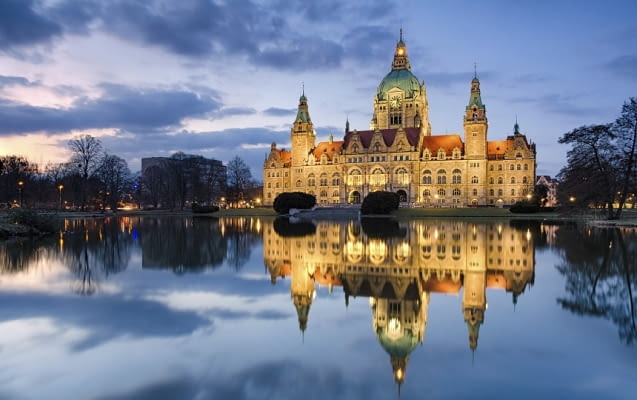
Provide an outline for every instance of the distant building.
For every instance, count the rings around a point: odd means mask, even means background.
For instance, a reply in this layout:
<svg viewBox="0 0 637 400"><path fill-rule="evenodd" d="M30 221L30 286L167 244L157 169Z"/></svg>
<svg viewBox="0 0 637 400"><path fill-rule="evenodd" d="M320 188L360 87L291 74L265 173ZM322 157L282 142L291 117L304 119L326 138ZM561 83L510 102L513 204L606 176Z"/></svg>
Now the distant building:
<svg viewBox="0 0 637 400"><path fill-rule="evenodd" d="M145 203L157 207L172 207L188 205L192 203L207 204L218 204L226 194L227 180L227 170L221 161L182 153L177 153L171 157L151 157L142 159L142 193L145 199Z"/></svg>
<svg viewBox="0 0 637 400"><path fill-rule="evenodd" d="M559 181L547 175L541 175L536 177L536 185L542 185L546 186L548 190L547 193L547 201L543 204L547 207L553 207L557 206L558 202L557 192Z"/></svg>
<svg viewBox="0 0 637 400"><path fill-rule="evenodd" d="M263 175L264 189L264 205L272 204L276 196L281 192L300 191L315 195L319 204L344 203L359 203L370 192L381 190L396 192L403 202L413 206L438 207L491 206L510 205L525 198L533 192L536 167L536 148L520 130L516 121L512 133L503 140L491 141L487 139L488 124L485 105L481 98L480 83L476 75L472 78L469 101L463 111L464 139L458 134L432 135L429 119L429 108L425 85L412 73L402 32L396 47L391 70L382 80L373 99L373 113L369 130L351 130L347 121L343 139L339 141L330 136L327 142L314 143L316 138L305 93L300 97L297 114L291 130L291 150L278 149L274 142L264 164Z"/></svg>

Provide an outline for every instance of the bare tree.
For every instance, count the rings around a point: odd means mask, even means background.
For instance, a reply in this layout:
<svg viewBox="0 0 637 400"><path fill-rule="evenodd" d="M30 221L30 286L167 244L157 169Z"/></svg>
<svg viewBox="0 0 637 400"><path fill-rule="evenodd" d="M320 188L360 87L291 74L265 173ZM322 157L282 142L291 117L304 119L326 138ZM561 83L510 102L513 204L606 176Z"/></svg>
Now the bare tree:
<svg viewBox="0 0 637 400"><path fill-rule="evenodd" d="M131 174L126 161L115 155L110 155L105 153L101 160L101 162L95 173L99 180L101 185L101 195L104 204L108 204L111 210L117 210L118 205L129 186Z"/></svg>
<svg viewBox="0 0 637 400"><path fill-rule="evenodd" d="M623 105L620 117L613 124L583 126L565 134L559 139L559 143L573 145L567 156L567 165L561 170L559 175L562 182L560 186L560 196L564 204L574 200L585 208L591 204L606 207L608 219L617 219L621 217L622 210L627 200L634 196L636 187L637 153L637 99L632 98Z"/></svg>
<svg viewBox="0 0 637 400"><path fill-rule="evenodd" d="M231 201L236 202L241 201L245 191L249 188L252 181L252 176L249 167L240 157L236 156L231 160L229 161L227 166L228 192Z"/></svg>
<svg viewBox="0 0 637 400"><path fill-rule="evenodd" d="M71 160L77 167L80 172L82 183L81 210L85 209L88 196L88 181L100 165L102 153L102 146L100 140L90 135L83 135L69 141L68 145L72 153Z"/></svg>

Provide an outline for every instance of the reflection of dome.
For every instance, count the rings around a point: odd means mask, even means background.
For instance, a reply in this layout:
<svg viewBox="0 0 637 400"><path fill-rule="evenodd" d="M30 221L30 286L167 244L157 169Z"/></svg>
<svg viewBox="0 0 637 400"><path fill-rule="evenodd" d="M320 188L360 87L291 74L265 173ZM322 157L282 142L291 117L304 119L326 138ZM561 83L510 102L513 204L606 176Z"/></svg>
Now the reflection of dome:
<svg viewBox="0 0 637 400"><path fill-rule="evenodd" d="M386 329L379 328L376 333L377 338L381 345L390 356L404 357L409 355L419 343L419 339L418 335L413 333L411 329L405 329L402 335L395 339L391 338L395 336L391 334L390 329L384 330Z"/></svg>
<svg viewBox="0 0 637 400"><path fill-rule="evenodd" d="M405 92L406 98L413 98L415 94L419 93L421 89L420 83L413 73L406 69L400 69L396 70L393 70L386 75L378 87L377 94L377 100L387 100L386 95L388 91L394 88L398 88Z"/></svg>

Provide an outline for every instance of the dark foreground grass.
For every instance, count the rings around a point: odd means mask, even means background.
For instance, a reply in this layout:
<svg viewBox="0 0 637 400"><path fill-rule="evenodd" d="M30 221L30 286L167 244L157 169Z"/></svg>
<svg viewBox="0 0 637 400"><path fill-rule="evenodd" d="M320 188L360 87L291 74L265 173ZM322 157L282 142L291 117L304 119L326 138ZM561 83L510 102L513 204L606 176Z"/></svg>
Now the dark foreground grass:
<svg viewBox="0 0 637 400"><path fill-rule="evenodd" d="M398 218L444 218L454 217L465 218L530 218L534 219L555 218L559 218L558 214L554 212L550 212L527 214L518 214L510 212L508 209L494 208L401 208L392 214Z"/></svg>

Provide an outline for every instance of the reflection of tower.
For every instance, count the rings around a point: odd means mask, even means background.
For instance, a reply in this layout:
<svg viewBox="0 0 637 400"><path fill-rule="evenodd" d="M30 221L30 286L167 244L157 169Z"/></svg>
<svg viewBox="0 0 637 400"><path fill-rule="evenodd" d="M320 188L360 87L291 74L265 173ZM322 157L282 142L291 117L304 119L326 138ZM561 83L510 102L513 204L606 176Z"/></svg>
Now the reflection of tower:
<svg viewBox="0 0 637 400"><path fill-rule="evenodd" d="M401 300L395 299L370 297L370 305L372 309L373 329L380 344L389 355L395 381L399 386L404 381L407 364L410 355L417 345L423 341L427 320L429 297L429 293L425 292L417 293L410 292Z"/></svg>
<svg viewBox="0 0 637 400"><path fill-rule="evenodd" d="M309 271L303 263L295 263L292 265L291 280L291 295L296 309L299 322L299 329L304 332L307 326L308 317L311 304L315 296L314 280L312 275L314 271Z"/></svg>
<svg viewBox="0 0 637 400"><path fill-rule="evenodd" d="M479 329L484 320L484 312L486 308L486 253L484 225L472 225L468 233L468 251L466 257L466 269L464 275L463 300L462 306L464 315L464 319L467 324L469 335L469 344L471 349L475 350L478 343Z"/></svg>

